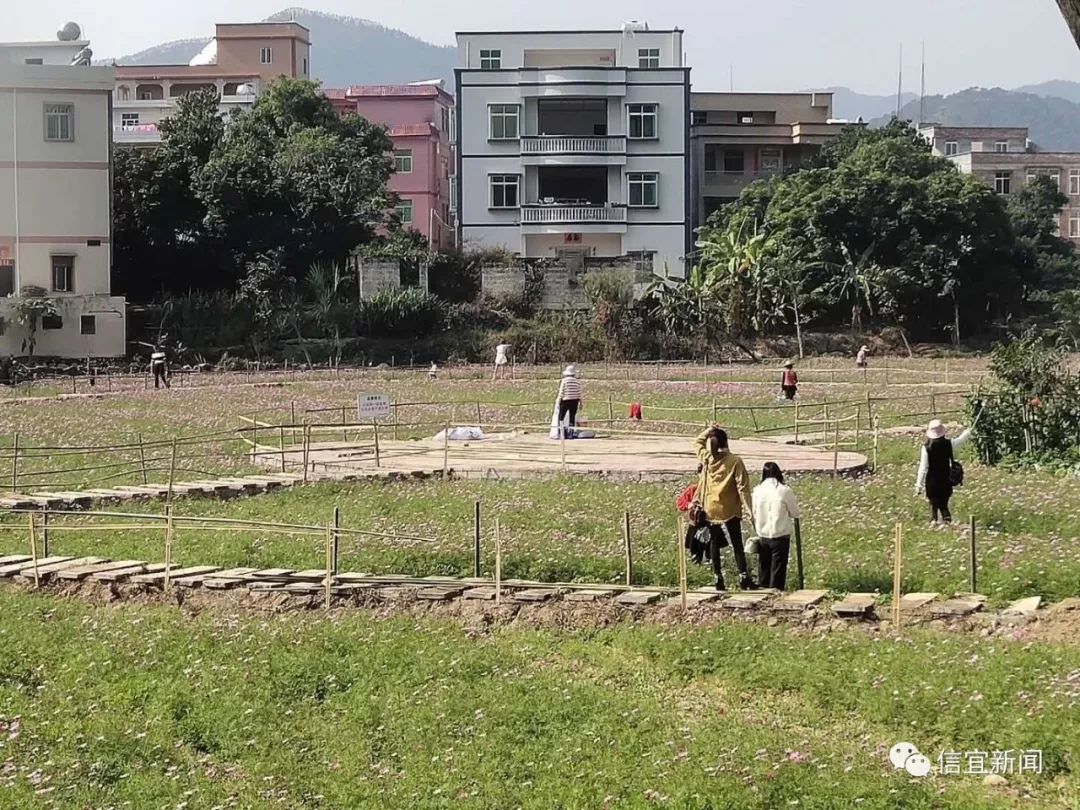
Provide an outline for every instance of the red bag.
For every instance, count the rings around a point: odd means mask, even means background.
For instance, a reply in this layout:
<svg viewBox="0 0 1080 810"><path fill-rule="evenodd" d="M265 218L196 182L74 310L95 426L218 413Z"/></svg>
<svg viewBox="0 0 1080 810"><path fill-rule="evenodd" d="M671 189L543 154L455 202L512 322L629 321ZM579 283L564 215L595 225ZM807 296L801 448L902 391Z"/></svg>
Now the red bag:
<svg viewBox="0 0 1080 810"><path fill-rule="evenodd" d="M642 406L638 403L631 403L629 411L629 418L635 420L642 420Z"/></svg>
<svg viewBox="0 0 1080 810"><path fill-rule="evenodd" d="M678 497L676 503L677 510L680 512L687 512L694 501L696 497L698 487L696 483L687 487Z"/></svg>

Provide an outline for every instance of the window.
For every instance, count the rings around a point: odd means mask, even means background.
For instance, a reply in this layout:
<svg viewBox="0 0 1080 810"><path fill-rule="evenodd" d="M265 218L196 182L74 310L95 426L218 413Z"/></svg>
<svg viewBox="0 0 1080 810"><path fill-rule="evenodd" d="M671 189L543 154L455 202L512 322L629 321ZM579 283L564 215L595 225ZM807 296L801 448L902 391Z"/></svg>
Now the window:
<svg viewBox="0 0 1080 810"><path fill-rule="evenodd" d="M723 172L726 174L743 174L745 171L745 152L741 149L725 149L723 152Z"/></svg>
<svg viewBox="0 0 1080 810"><path fill-rule="evenodd" d="M1060 189L1060 170L1056 168L1052 169L1027 169L1026 182L1031 183L1038 177L1046 177L1050 179L1052 183L1056 188Z"/></svg>
<svg viewBox="0 0 1080 810"><path fill-rule="evenodd" d="M39 57L35 58L26 58L24 63L27 65L43 65L43 58Z"/></svg>
<svg viewBox="0 0 1080 810"><path fill-rule="evenodd" d="M52 289L56 292L74 292L73 277L73 268L74 256L52 256L51 260L52 268Z"/></svg>
<svg viewBox="0 0 1080 810"><path fill-rule="evenodd" d="M658 69L660 66L660 48L641 48L638 50L639 68L646 69Z"/></svg>
<svg viewBox="0 0 1080 810"><path fill-rule="evenodd" d="M654 173L627 173L628 193L628 203L630 207L658 207L658 175Z"/></svg>
<svg viewBox="0 0 1080 810"><path fill-rule="evenodd" d="M413 170L413 154L411 149L401 149L399 150L394 150L394 164L395 172L400 173L411 173Z"/></svg>
<svg viewBox="0 0 1080 810"><path fill-rule="evenodd" d="M304 57L302 61L303 69L303 75L306 76L308 75L308 58Z"/></svg>
<svg viewBox="0 0 1080 810"><path fill-rule="evenodd" d="M272 47L262 47L260 50L260 64L267 65L272 64L273 55L272 54Z"/></svg>
<svg viewBox="0 0 1080 810"><path fill-rule="evenodd" d="M501 105L497 104L489 106L489 139L494 140L515 140L519 138L519 117L520 111L518 105Z"/></svg>
<svg viewBox="0 0 1080 810"><path fill-rule="evenodd" d="M409 200L400 200L396 206L395 210L400 220L403 225L411 225L413 221L413 201Z"/></svg>
<svg viewBox="0 0 1080 810"><path fill-rule="evenodd" d="M737 119L740 124L754 124L754 112L737 112Z"/></svg>
<svg viewBox="0 0 1080 810"><path fill-rule="evenodd" d="M629 130L629 139L656 139L658 135L658 109L656 104L632 104L628 106Z"/></svg>
<svg viewBox="0 0 1080 810"><path fill-rule="evenodd" d="M997 153L1009 153L1009 145L1007 141L997 141L994 145L994 151Z"/></svg>
<svg viewBox="0 0 1080 810"><path fill-rule="evenodd" d="M490 180L490 207L496 209L515 208L519 207L519 175L491 175Z"/></svg>
<svg viewBox="0 0 1080 810"><path fill-rule="evenodd" d="M959 151L958 146L958 142L954 141L947 141L944 145L944 156L952 156L957 155Z"/></svg>
<svg viewBox="0 0 1080 810"><path fill-rule="evenodd" d="M63 325L62 317L58 315L43 315L41 319L41 326L43 330L58 330L62 329Z"/></svg>
<svg viewBox="0 0 1080 810"><path fill-rule="evenodd" d="M707 111L691 111L691 125L696 126L705 125L707 122Z"/></svg>
<svg viewBox="0 0 1080 810"><path fill-rule="evenodd" d="M1080 239L1080 212L1070 212L1069 219L1069 238Z"/></svg>
<svg viewBox="0 0 1080 810"><path fill-rule="evenodd" d="M761 148L759 155L760 170L763 172L777 172L781 170L782 164L782 153L780 149L768 148Z"/></svg>
<svg viewBox="0 0 1080 810"><path fill-rule="evenodd" d="M121 113L121 128L125 130L139 125L140 121L139 113Z"/></svg>
<svg viewBox="0 0 1080 810"><path fill-rule="evenodd" d="M74 105L70 103L46 103L45 108L45 141L64 141L69 142L74 140Z"/></svg>
<svg viewBox="0 0 1080 810"><path fill-rule="evenodd" d="M633 251L628 254L634 272L639 276L652 273L654 268L654 252L650 251Z"/></svg>
<svg viewBox="0 0 1080 810"><path fill-rule="evenodd" d="M0 257L0 297L5 297L14 293L14 265L12 261L5 261Z"/></svg>
<svg viewBox="0 0 1080 810"><path fill-rule="evenodd" d="M1012 172L1008 171L997 171L994 176L994 191L999 194L1009 195L1011 191L1011 182Z"/></svg>
<svg viewBox="0 0 1080 810"><path fill-rule="evenodd" d="M497 49L480 49L480 68L486 70L496 70L501 69L501 50Z"/></svg>
<svg viewBox="0 0 1080 810"><path fill-rule="evenodd" d="M449 139L450 143L456 143L457 139L456 124L456 108L452 108L448 111L449 115L448 119L449 123Z"/></svg>
<svg viewBox="0 0 1080 810"><path fill-rule="evenodd" d="M152 92L148 90L144 90L139 93L140 100L153 100L154 96Z"/></svg>
<svg viewBox="0 0 1080 810"><path fill-rule="evenodd" d="M1069 195L1080 195L1080 169L1070 169L1069 176Z"/></svg>
<svg viewBox="0 0 1080 810"><path fill-rule="evenodd" d="M452 212L456 212L457 208L457 187L456 176L450 176L449 181L449 210Z"/></svg>
<svg viewBox="0 0 1080 810"><path fill-rule="evenodd" d="M96 335L96 316L92 315L82 315L80 318L80 335Z"/></svg>

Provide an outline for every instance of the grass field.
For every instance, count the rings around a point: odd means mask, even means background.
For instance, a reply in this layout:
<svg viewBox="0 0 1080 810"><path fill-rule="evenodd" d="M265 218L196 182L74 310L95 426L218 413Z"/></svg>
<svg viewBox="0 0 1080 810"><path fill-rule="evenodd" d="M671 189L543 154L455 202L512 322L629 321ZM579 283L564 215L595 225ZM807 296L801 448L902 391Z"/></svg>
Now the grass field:
<svg viewBox="0 0 1080 810"><path fill-rule="evenodd" d="M7 807L259 808L461 807L594 808L938 808L1075 807L1080 798L1074 758L1080 747L1080 650L912 631L899 640L843 631L812 638L747 622L711 628L647 626L560 632L511 627L488 633L437 620L378 619L365 614L259 616L208 612L195 618L169 608L136 605L102 606L0 589L0 760L0 805ZM942 751L1042 750L1043 774L1009 776L1006 786L989 787L977 776L939 776L921 781L890 769L886 751L898 741L911 742L934 761Z"/></svg>
<svg viewBox="0 0 1080 810"><path fill-rule="evenodd" d="M367 808L371 807L584 808L1080 808L1080 645L1013 638L907 630L901 638L861 629L826 632L740 621L707 626L678 622L559 628L348 611L267 614L220 606L200 612L137 602L102 604L0 585L0 808ZM457 575L472 572L473 502L482 501L485 569L491 573L493 521L502 524L505 577L615 582L623 578L622 513L631 512L636 583L674 584L677 570L674 497L683 484L615 482L554 474L547 479L324 483L236 501L180 500L175 508L185 514L325 525L336 505L346 527L413 534L425 540L342 539L343 570ZM131 392L100 398L0 398L0 435L19 433L22 446L100 445L230 430L241 412L278 423L294 412L330 422L308 410L347 407L361 391L386 391L398 402L444 402L401 407L402 421L468 422L480 399L485 422L547 422L554 383L549 378L490 382L484 370L457 371L454 379L386 372L318 381L237 378L231 386ZM804 510L806 585L840 591L890 589L893 526L905 523L905 591L966 591L968 539L961 529L932 530L913 488L919 438L882 437L877 471L854 480L805 475L792 482ZM967 482L954 499L954 513L979 520L979 589L996 604L1037 593L1054 600L1080 595L1080 480L1045 472L984 468L966 454ZM792 412L775 408L773 370L699 371L662 368L659 379L619 380L620 368L588 367L586 417L606 418L608 403L642 402L654 417L702 424L714 400L736 437L787 424ZM896 362L889 385L827 362L807 363L801 395L806 403L891 397L874 407L884 426L925 423L931 390L939 411L953 410L985 370L980 361L953 361L947 385L938 361ZM180 533L173 555L183 563L303 568L322 566L322 541L260 532ZM886 751L908 740L934 761L942 751L1042 749L1045 771L989 786L976 776L937 776L921 781L891 770ZM161 531L53 531L51 552L161 560ZM222 438L192 464L218 470L251 471L242 442ZM2 517L0 554L26 550L26 518ZM74 467L60 452L41 451L38 470ZM96 482L96 472L66 472L70 484ZM691 585L707 584L708 571L691 566ZM160 511L160 504L131 504L124 511ZM99 464L116 454L86 454Z"/></svg>

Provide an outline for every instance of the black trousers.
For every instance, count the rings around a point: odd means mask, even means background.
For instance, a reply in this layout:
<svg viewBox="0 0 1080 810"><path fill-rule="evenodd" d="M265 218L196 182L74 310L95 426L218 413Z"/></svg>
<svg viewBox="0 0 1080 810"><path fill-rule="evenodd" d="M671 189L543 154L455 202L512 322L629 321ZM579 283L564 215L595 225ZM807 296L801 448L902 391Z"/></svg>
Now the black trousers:
<svg viewBox="0 0 1080 810"><path fill-rule="evenodd" d="M949 502L951 497L952 492L936 492L927 494L930 509L931 521L936 522L940 521L946 523L952 523L952 517L949 506Z"/></svg>
<svg viewBox="0 0 1080 810"><path fill-rule="evenodd" d="M786 586L786 578L790 544L790 535L776 538L759 538L758 543L759 573L759 586L766 588L773 588L783 591Z"/></svg>
<svg viewBox="0 0 1080 810"><path fill-rule="evenodd" d="M797 386L791 385L792 386L785 385L781 387L784 395L787 400L792 400L795 398L797 391Z"/></svg>
<svg viewBox="0 0 1080 810"><path fill-rule="evenodd" d="M163 384L166 388L170 387L167 375L166 365L162 364L154 364L153 367L154 382L155 388L159 388Z"/></svg>
<svg viewBox="0 0 1080 810"><path fill-rule="evenodd" d="M558 422L561 425L565 417L569 414L569 426L576 426L576 417L580 402L578 399L562 399L559 401Z"/></svg>
<svg viewBox="0 0 1080 810"><path fill-rule="evenodd" d="M719 582L723 581L721 549L725 540L729 540L740 576L744 578L748 577L748 568L742 539L741 518L734 518L722 523L710 523L710 554L714 574ZM728 532L725 538L725 528Z"/></svg>

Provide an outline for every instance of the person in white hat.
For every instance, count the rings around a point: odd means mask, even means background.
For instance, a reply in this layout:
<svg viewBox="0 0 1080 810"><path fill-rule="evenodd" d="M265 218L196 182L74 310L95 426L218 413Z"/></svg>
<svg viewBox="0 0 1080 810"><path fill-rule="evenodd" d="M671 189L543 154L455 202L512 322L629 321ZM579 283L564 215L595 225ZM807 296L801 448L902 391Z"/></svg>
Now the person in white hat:
<svg viewBox="0 0 1080 810"><path fill-rule="evenodd" d="M558 424L561 425L568 416L570 428L576 426L577 415L583 396L583 387L577 376L577 369L572 363L563 370L557 397L558 405Z"/></svg>
<svg viewBox="0 0 1080 810"><path fill-rule="evenodd" d="M867 358L869 351L869 347L866 345L862 345L857 353L856 360L856 366L859 368L866 368L868 364Z"/></svg>
<svg viewBox="0 0 1080 810"><path fill-rule="evenodd" d="M916 496L925 492L930 508L931 522L936 525L940 523L949 524L952 519L949 503L954 487L954 476L953 469L955 452L968 442L974 426L965 430L954 439L947 438L947 430L941 419L934 419L929 422L926 432L927 440L920 450L920 460L915 487Z"/></svg>
<svg viewBox="0 0 1080 810"><path fill-rule="evenodd" d="M501 343L496 346L496 354L492 381L496 380L505 373L505 369L509 362L508 355L512 348L510 344L505 343Z"/></svg>

